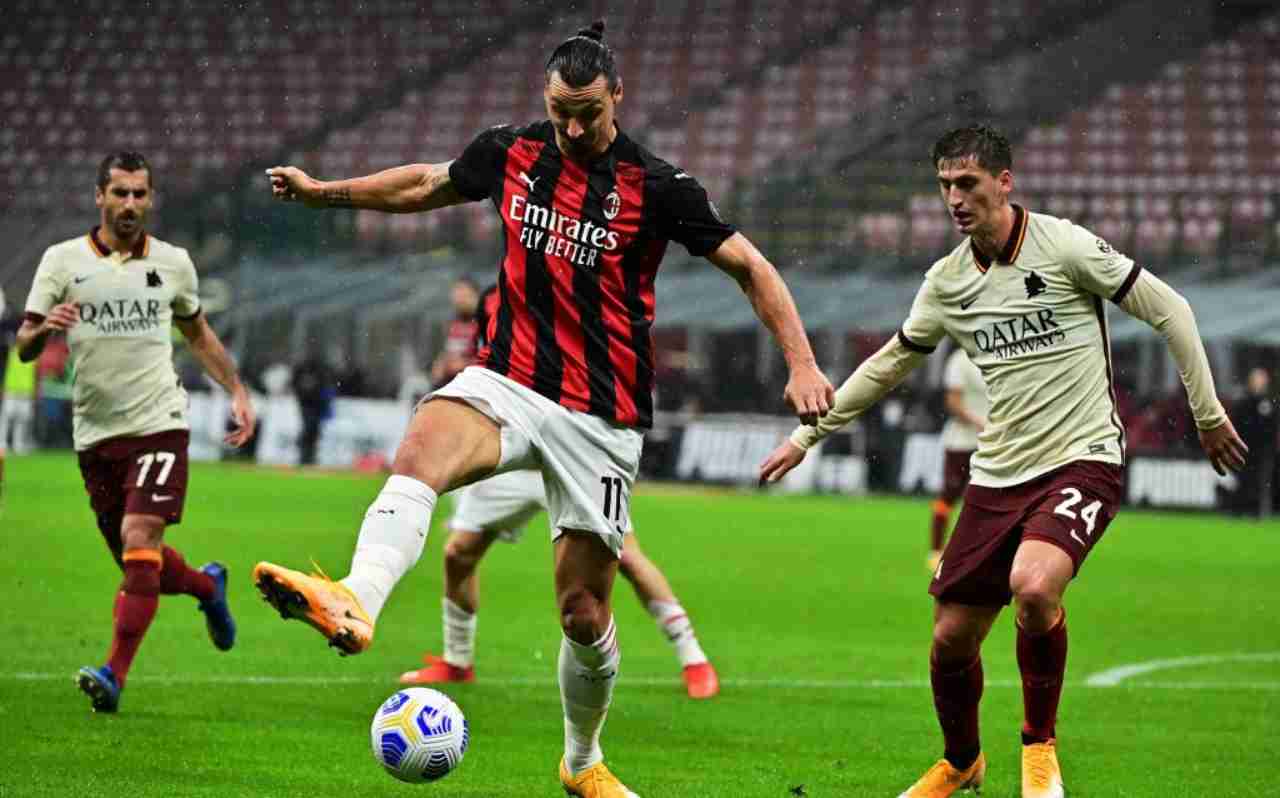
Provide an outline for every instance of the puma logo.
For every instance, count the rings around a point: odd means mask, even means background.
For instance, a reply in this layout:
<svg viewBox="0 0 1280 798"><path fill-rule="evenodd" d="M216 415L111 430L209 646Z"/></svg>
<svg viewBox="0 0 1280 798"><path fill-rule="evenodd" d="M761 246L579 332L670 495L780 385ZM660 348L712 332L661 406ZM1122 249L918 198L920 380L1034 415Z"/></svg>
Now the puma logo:
<svg viewBox="0 0 1280 798"><path fill-rule="evenodd" d="M530 178L525 172L521 171L519 174L520 179L527 184L530 192L532 192L535 188L536 182L542 178Z"/></svg>

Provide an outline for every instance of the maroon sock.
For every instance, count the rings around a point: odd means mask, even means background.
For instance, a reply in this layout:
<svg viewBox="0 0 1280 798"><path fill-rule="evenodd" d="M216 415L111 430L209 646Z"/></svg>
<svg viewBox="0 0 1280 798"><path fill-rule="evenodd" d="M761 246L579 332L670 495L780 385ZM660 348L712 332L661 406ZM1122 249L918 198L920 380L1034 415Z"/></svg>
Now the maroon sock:
<svg viewBox="0 0 1280 798"><path fill-rule="evenodd" d="M983 670L980 656L976 656L973 661L954 670L947 670L935 660L931 660L931 680L936 712L944 739L944 757L955 767L961 770L968 768L976 759L981 749L979 737L978 709L983 690Z"/></svg>
<svg viewBox="0 0 1280 798"><path fill-rule="evenodd" d="M191 595L202 601L211 599L216 591L212 577L187 565L182 554L169 546L163 546L163 563L160 573L160 592L167 595L180 594Z"/></svg>
<svg viewBox="0 0 1280 798"><path fill-rule="evenodd" d="M138 558L135 551L125 552L123 585L117 596L114 608L114 634L107 662L122 687L132 662L147 630L155 616L159 604L160 582L159 552L147 551L155 557Z"/></svg>
<svg viewBox="0 0 1280 798"><path fill-rule="evenodd" d="M932 505L932 516L930 532L930 550L939 552L943 547L943 543L949 520L951 509L949 504L938 499Z"/></svg>
<svg viewBox="0 0 1280 798"><path fill-rule="evenodd" d="M1029 634L1019 624L1017 630L1017 658L1023 685L1024 708L1023 745L1048 741L1056 736L1056 716L1064 678L1068 644L1065 610L1062 611L1058 621L1048 632L1037 635Z"/></svg>

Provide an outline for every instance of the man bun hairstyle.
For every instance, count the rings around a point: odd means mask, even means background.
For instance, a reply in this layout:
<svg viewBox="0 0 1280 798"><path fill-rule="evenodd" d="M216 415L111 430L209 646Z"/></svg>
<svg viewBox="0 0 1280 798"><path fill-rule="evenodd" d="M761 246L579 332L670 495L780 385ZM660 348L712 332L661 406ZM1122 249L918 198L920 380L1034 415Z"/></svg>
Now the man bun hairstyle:
<svg viewBox="0 0 1280 798"><path fill-rule="evenodd" d="M147 172L149 188L154 186L154 179L151 167L145 156L135 151L125 151L121 150L107 155L100 163L97 175L97 187L103 191L110 183L112 168L128 172L132 172L144 170Z"/></svg>
<svg viewBox="0 0 1280 798"><path fill-rule="evenodd" d="M558 72L564 83L576 88L589 85L600 75L604 74L610 91L618 86L618 74L613 50L604 43L605 21L599 18L588 28L579 29L575 35L562 42L552 53L546 64L545 75L548 82L553 73Z"/></svg>
<svg viewBox="0 0 1280 798"><path fill-rule="evenodd" d="M951 130L944 134L934 146L931 152L932 164L936 168L944 161L956 161L974 157L978 165L994 176L998 176L1002 171L1011 169L1013 161L1011 148L1008 140L1001 132L990 126L978 124Z"/></svg>

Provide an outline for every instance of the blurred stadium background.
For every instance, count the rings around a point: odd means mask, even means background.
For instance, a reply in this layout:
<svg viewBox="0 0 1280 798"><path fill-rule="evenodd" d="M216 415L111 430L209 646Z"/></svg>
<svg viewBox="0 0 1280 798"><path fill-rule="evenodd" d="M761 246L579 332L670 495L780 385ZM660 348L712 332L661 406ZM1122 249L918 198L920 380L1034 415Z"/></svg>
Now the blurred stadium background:
<svg viewBox="0 0 1280 798"><path fill-rule="evenodd" d="M328 362L338 398L320 439L321 464L376 468L394 446L451 318L450 285L459 275L492 282L498 253L497 221L486 203L420 215L308 210L271 203L261 169L290 162L320 177L352 176L407 162L450 160L487 125L541 118L541 66L552 46L589 19L605 16L627 90L619 121L635 138L704 181L720 208L778 264L794 293L824 368L836 384L896 328L925 268L957 240L936 196L926 152L939 131L977 119L997 124L1013 141L1017 202L1085 224L1184 292L1196 310L1221 393L1255 449L1255 474L1219 481L1202 461L1175 368L1158 336L1112 310L1121 402L1131 441L1130 501L1267 514L1276 499L1276 383L1246 388L1253 369L1276 376L1280 351L1280 4L1255 0L1100 2L1087 0L737 0L560 3L543 0L325 0L221 3L153 0L121 16L110 1L13 0L0 44L0 231L0 283L9 298L8 332L13 331L43 247L83 231L96 217L91 183L98 160L110 149L138 148L153 161L159 202L151 230L190 249L202 274L205 307L262 399L263 430L252 458L271 463L297 462L299 421L289 371L314 354ZM647 477L748 483L760 458L789 426L781 403L784 366L729 279L675 247L658 282L659 421L646 449ZM794 480L796 490L928 492L937 487L943 353ZM4 432L12 450L67 445L66 369L52 354L31 384L11 366ZM193 455L215 460L226 406L181 353L193 404Z"/></svg>

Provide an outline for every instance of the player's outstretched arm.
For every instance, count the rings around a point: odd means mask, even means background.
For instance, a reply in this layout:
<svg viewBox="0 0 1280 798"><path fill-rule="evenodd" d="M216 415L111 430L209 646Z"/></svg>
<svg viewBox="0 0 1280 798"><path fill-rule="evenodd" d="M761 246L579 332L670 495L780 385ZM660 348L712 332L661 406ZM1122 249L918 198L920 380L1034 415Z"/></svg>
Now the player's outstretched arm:
<svg viewBox="0 0 1280 798"><path fill-rule="evenodd" d="M760 466L760 482L776 482L803 460L808 449L828 435L844 426L871 407L903 381L925 358L928 354L907 346L899 333L862 363L836 392L832 409L814 425L797 427L788 440L782 442Z"/></svg>
<svg viewBox="0 0 1280 798"><path fill-rule="evenodd" d="M274 197L283 201L301 202L309 207L318 208L332 207L369 209L395 213L405 213L431 210L468 201L454 188L449 173L450 162L436 164L414 164L397 167L366 176L334 181L315 180L297 167L287 166L274 167L266 170Z"/></svg>
<svg viewBox="0 0 1280 798"><path fill-rule="evenodd" d="M54 306L46 317L37 323L28 318L22 324L16 334L15 343L20 361L29 363L39 357L49 336L56 332L67 332L79 322L79 314L78 305L74 303L62 303Z"/></svg>
<svg viewBox="0 0 1280 798"><path fill-rule="evenodd" d="M1208 361L1190 304L1180 294L1150 272L1143 270L1120 302L1122 309L1151 326L1164 338L1178 367L1199 432L1201 444L1216 471L1220 474L1243 467L1248 448L1236 431L1217 396Z"/></svg>
<svg viewBox="0 0 1280 798"><path fill-rule="evenodd" d="M827 413L833 400L833 387L818 367L791 294L775 268L746 237L739 233L735 233L707 256L712 263L737 281L751 303L757 315L774 336L782 350L789 368L789 379L784 394L784 399L804 424L812 424Z"/></svg>
<svg viewBox="0 0 1280 798"><path fill-rule="evenodd" d="M188 342L194 355L206 372L232 396L231 413L237 427L224 437L224 442L238 449L253 437L256 426L256 414L250 395L241 380L236 367L216 333L209 325L205 316L201 314L192 319L174 321Z"/></svg>

